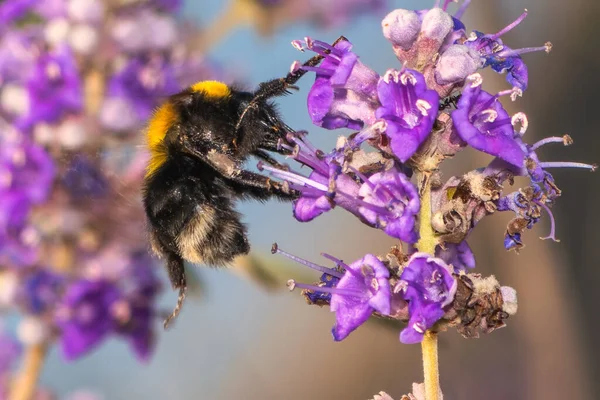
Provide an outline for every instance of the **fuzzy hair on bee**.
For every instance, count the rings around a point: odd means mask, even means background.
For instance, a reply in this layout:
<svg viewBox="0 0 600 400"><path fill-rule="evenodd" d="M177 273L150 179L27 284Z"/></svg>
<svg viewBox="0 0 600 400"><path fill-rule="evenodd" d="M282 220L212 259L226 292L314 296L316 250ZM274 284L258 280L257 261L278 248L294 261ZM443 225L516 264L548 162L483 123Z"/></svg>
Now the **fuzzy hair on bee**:
<svg viewBox="0 0 600 400"><path fill-rule="evenodd" d="M143 202L148 222L151 247L155 254L166 262L166 266L173 288L179 290L177 305L164 324L165 328L179 314L185 299L187 287L184 261L222 267L232 262L235 257L249 252L250 247L247 236L247 230L234 206L237 200L254 199L262 201L272 198L292 201L298 194L281 183L261 174L243 169L243 164L252 155L267 163L281 167L269 153L284 153L279 145L292 130L283 122L270 99L288 93L306 71L296 68L285 77L261 83L255 92L242 91L217 81L201 81L172 96L156 110L146 129L146 139L150 157L143 189ZM305 62L303 66L317 66L324 56L318 55ZM346 38L340 37L334 44Z"/></svg>

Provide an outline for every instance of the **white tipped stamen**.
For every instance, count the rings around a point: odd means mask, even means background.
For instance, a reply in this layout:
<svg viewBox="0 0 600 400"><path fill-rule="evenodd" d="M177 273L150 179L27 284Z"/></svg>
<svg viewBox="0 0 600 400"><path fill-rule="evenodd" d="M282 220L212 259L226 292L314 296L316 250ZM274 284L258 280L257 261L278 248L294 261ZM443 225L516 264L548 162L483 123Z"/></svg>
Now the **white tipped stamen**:
<svg viewBox="0 0 600 400"><path fill-rule="evenodd" d="M300 40L293 40L292 42L291 40L291 45L296 49L302 52L306 51L305 50L303 46L303 42Z"/></svg>
<svg viewBox="0 0 600 400"><path fill-rule="evenodd" d="M413 74L407 71L406 71L400 76L400 80L402 84L406 86L408 83L409 81L412 86L416 85L417 81L417 80Z"/></svg>
<svg viewBox="0 0 600 400"><path fill-rule="evenodd" d="M371 287L376 291L378 291L380 286L378 280L375 278L374 277L371 281Z"/></svg>
<svg viewBox="0 0 600 400"><path fill-rule="evenodd" d="M391 80L397 83L399 78L399 73L398 71L393 69L390 69L386 71L383 78L384 82L388 83L389 84Z"/></svg>
<svg viewBox="0 0 600 400"><path fill-rule="evenodd" d="M523 93L521 89L513 86L511 95L510 96L512 102L516 101L517 97L522 97Z"/></svg>
<svg viewBox="0 0 600 400"><path fill-rule="evenodd" d="M476 86L481 86L483 82L483 78L482 78L481 74L477 73L473 73L475 74L472 74L467 77L467 81L470 83L470 87L473 88L478 87Z"/></svg>
<svg viewBox="0 0 600 400"><path fill-rule="evenodd" d="M298 61L296 60L291 64L290 69L290 73L294 73L298 71L302 66L302 64Z"/></svg>
<svg viewBox="0 0 600 400"><path fill-rule="evenodd" d="M296 281L293 279L291 279L287 281L286 285L290 291L293 291L295 289L296 285Z"/></svg>
<svg viewBox="0 0 600 400"><path fill-rule="evenodd" d="M471 32L468 37L467 40L468 41L473 41L477 40L477 34L476 36L475 32Z"/></svg>
<svg viewBox="0 0 600 400"><path fill-rule="evenodd" d="M563 137L563 142L564 146L568 146L572 145L574 141L573 140L571 136L567 134L566 133Z"/></svg>
<svg viewBox="0 0 600 400"><path fill-rule="evenodd" d="M416 323L413 324L413 329L417 332L421 334L424 334L425 332L425 330L422 324Z"/></svg>
<svg viewBox="0 0 600 400"><path fill-rule="evenodd" d="M516 130L516 124L520 124L521 128L520 127L519 134L522 136L526 131L528 127L528 120L526 114L519 112L514 115L511 119L511 123Z"/></svg>
<svg viewBox="0 0 600 400"><path fill-rule="evenodd" d="M487 110L483 110L480 114L487 116L484 120L484 122L490 122L490 123L495 121L498 115L497 111L496 111L492 109L485 109Z"/></svg>
<svg viewBox="0 0 600 400"><path fill-rule="evenodd" d="M311 38L307 36L305 39L306 46L308 49L312 49L314 45L314 40Z"/></svg>
<svg viewBox="0 0 600 400"><path fill-rule="evenodd" d="M418 99L420 100L417 100L416 105L417 109L420 111L423 116L428 116L428 110L432 109L431 108L431 105L426 101L422 99Z"/></svg>
<svg viewBox="0 0 600 400"><path fill-rule="evenodd" d="M551 42L550 43L549 41L545 43L544 46L546 48L545 51L546 53L550 53L550 50L551 52L553 46Z"/></svg>
<svg viewBox="0 0 600 400"><path fill-rule="evenodd" d="M397 283L394 287L393 292L396 293L405 292L408 286L408 282L404 280L401 280L397 282Z"/></svg>

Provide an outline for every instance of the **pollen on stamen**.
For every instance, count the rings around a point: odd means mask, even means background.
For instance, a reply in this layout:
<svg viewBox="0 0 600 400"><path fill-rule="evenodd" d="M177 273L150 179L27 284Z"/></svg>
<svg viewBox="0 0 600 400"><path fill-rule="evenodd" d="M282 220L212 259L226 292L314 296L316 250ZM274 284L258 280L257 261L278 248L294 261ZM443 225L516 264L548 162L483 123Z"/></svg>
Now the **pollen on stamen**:
<svg viewBox="0 0 600 400"><path fill-rule="evenodd" d="M512 126L516 129L516 125L519 124L521 126L518 132L521 136L524 135L527 130L528 126L528 120L526 114L522 113L523 112L519 112L515 114L512 116L511 121Z"/></svg>
<svg viewBox="0 0 600 400"><path fill-rule="evenodd" d="M296 60L291 64L290 69L290 73L296 73L302 66L302 64L298 61Z"/></svg>
<svg viewBox="0 0 600 400"><path fill-rule="evenodd" d="M397 282L397 283L394 287L393 292L396 294L401 292L405 292L408 286L408 282L404 280L401 280Z"/></svg>
<svg viewBox="0 0 600 400"><path fill-rule="evenodd" d="M383 78L384 82L388 83L389 84L390 83L390 79L394 81L392 82L398 82L398 79L399 75L398 71L393 69L390 69L386 71Z"/></svg>
<svg viewBox="0 0 600 400"><path fill-rule="evenodd" d="M423 116L428 116L428 110L432 109L431 108L431 105L426 101L422 99L420 99L416 101L416 106Z"/></svg>
<svg viewBox="0 0 600 400"><path fill-rule="evenodd" d="M414 323L413 325L413 329L417 332L421 334L424 334L425 332L425 328L422 324L418 323Z"/></svg>
<svg viewBox="0 0 600 400"><path fill-rule="evenodd" d="M484 122L490 122L490 123L495 121L498 115L497 111L492 109L488 109L481 111L481 115L487 116L484 120Z"/></svg>
<svg viewBox="0 0 600 400"><path fill-rule="evenodd" d="M401 83L406 86L408 83L409 81L412 86L416 85L417 81L417 80L413 74L407 71L401 74L400 79Z"/></svg>
<svg viewBox="0 0 600 400"><path fill-rule="evenodd" d="M470 87L473 88L477 87L482 85L483 81L481 74L477 73L473 73L475 74L472 74L467 77L467 81L470 83Z"/></svg>
<svg viewBox="0 0 600 400"><path fill-rule="evenodd" d="M300 40L296 39L297 40L292 40L291 43L294 48L302 52L306 51L305 50L303 44L304 43Z"/></svg>
<svg viewBox="0 0 600 400"><path fill-rule="evenodd" d="M296 285L296 281L293 279L291 279L287 281L286 285L290 291L293 291L295 289Z"/></svg>

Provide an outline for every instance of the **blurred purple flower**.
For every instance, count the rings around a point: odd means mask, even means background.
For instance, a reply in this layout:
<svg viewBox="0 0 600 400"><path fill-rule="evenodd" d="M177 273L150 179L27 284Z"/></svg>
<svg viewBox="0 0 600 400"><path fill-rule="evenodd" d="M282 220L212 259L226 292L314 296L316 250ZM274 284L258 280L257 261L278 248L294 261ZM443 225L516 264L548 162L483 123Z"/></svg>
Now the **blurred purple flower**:
<svg viewBox="0 0 600 400"><path fill-rule="evenodd" d="M425 331L433 326L445 313L443 308L451 303L457 288L457 284L447 264L442 260L425 253L415 253L411 257L407 265L403 270L399 281L394 290L401 293L408 302L410 319L407 327L401 332L400 337L401 342L408 344L421 342Z"/></svg>
<svg viewBox="0 0 600 400"><path fill-rule="evenodd" d="M62 295L62 290L65 283L65 277L45 269L40 269L33 271L25 277L22 284L20 294L20 303L24 306L28 313L34 315L43 314L55 307Z"/></svg>
<svg viewBox="0 0 600 400"><path fill-rule="evenodd" d="M135 117L134 121L144 121L149 118L154 108L165 98L179 91L181 88L176 79L173 67L163 58L157 57L155 58L133 58L116 74L112 77L108 84L108 101L118 99L133 110ZM118 128L122 117L123 107L111 118L106 118L102 122L109 128ZM131 128L130 125L124 128Z"/></svg>
<svg viewBox="0 0 600 400"><path fill-rule="evenodd" d="M65 115L79 113L83 107L83 93L81 80L73 54L69 47L64 45L53 51L43 54L38 59L34 69L27 81L27 88L30 100L29 112L17 125L28 132L34 124L40 122L56 122Z"/></svg>
<svg viewBox="0 0 600 400"><path fill-rule="evenodd" d="M55 176L55 171L54 162L47 152L42 148L26 140L17 143L3 142L0 151L0 197L5 192L16 192L24 194L32 203L41 203L46 200L52 187Z"/></svg>
<svg viewBox="0 0 600 400"><path fill-rule="evenodd" d="M57 325L60 330L60 340L64 357L68 360L74 360L84 355L98 345L109 334L116 329L116 323L111 314L111 310L114 304L121 299L122 295L114 283L105 280L93 281L83 279L72 283L68 288L58 310Z"/></svg>
<svg viewBox="0 0 600 400"><path fill-rule="evenodd" d="M39 0L4 0L0 5L0 25L7 25L24 16Z"/></svg>

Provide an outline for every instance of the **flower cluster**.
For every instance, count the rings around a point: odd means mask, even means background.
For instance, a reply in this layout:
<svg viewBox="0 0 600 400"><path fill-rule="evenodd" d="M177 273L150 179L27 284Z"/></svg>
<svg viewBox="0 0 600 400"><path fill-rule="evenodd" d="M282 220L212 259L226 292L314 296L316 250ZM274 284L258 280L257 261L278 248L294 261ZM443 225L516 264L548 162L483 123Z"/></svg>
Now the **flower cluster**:
<svg viewBox="0 0 600 400"><path fill-rule="evenodd" d="M441 329L444 325L456 325L465 336L476 336L476 329L488 332L504 325L503 320L516 311L516 295L513 289L500 286L496 280L467 272L475 266L475 258L466 240L474 227L483 217L497 212L512 211L517 215L508 225L504 240L506 249L522 248L522 233L540 220L543 210L550 216L552 228L548 238L555 239L555 226L550 207L561 193L548 169L556 167L571 167L595 170L595 166L581 163L540 161L536 150L549 143L572 144L570 136L546 138L531 145L523 140L528 124L525 113L509 115L500 100L507 95L513 102L528 88L528 69L522 58L525 53L550 50L552 45L515 50L503 44L501 37L525 19L526 12L498 33L468 32L461 19L470 1L465 1L453 16L448 12L449 0L445 0L426 10L394 10L382 20L383 35L391 44L400 64L381 75L362 62L346 38L331 44L309 38L291 42L298 50L315 52L324 58L320 66L302 66L296 61L290 69L314 72L316 77L308 96L308 113L315 125L331 130L344 128L355 131L348 136L340 136L335 149L327 153L311 145L305 132L293 132L278 145L301 165L310 168L309 175L260 163L259 168L282 180L300 196L293 204L294 217L304 223L338 206L358 217L362 222L406 243L405 249L397 248L382 258L370 254L348 265L326 254L337 266L329 269L292 256L275 247L274 250L323 273L317 285L306 285L290 281L290 288L301 287L310 304L329 305L337 317L332 336L340 341L374 314L409 322L399 336L403 343L421 342L426 331ZM468 147L495 157L488 166L442 181L440 163ZM478 71L489 66L494 71L505 74L510 87L498 93L489 93L483 89L483 79ZM514 185L514 176L528 177L529 186L504 192L504 184Z"/></svg>
<svg viewBox="0 0 600 400"><path fill-rule="evenodd" d="M148 254L143 211L139 199L147 156L138 145L141 130L152 111L162 100L198 79L218 76L217 72L190 43L197 32L180 24L176 17L181 1L173 0L116 3L101 0L7 1L0 3L0 82L0 261L0 282L3 308L16 310L24 315L18 327L19 339L26 345L60 343L64 357L69 360L85 356L111 334L126 339L139 360L148 360L154 347L155 320L162 318L156 304L160 285L155 273L156 264Z"/></svg>

